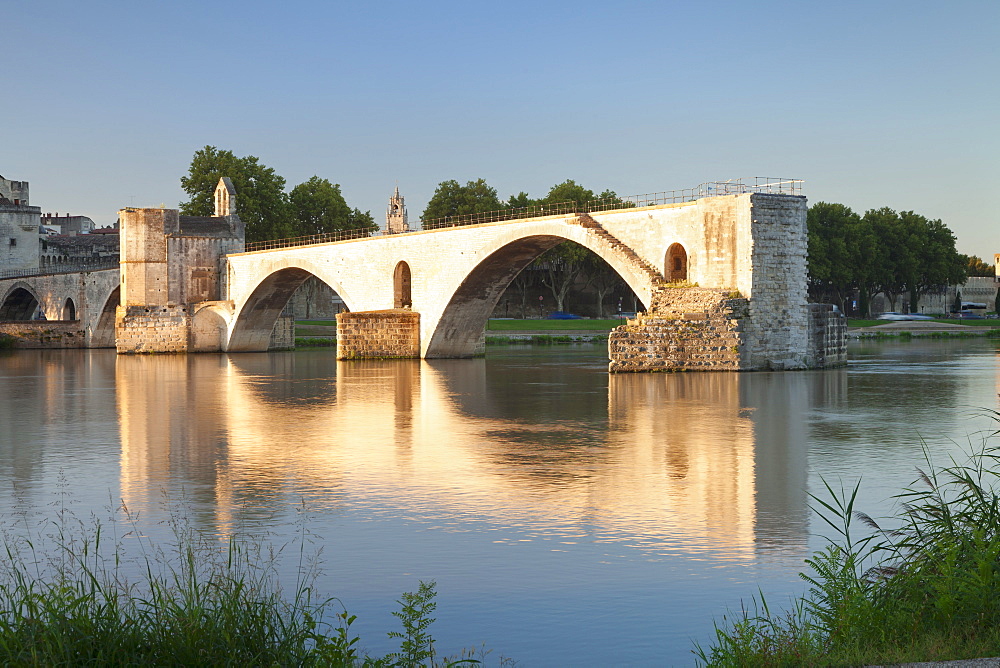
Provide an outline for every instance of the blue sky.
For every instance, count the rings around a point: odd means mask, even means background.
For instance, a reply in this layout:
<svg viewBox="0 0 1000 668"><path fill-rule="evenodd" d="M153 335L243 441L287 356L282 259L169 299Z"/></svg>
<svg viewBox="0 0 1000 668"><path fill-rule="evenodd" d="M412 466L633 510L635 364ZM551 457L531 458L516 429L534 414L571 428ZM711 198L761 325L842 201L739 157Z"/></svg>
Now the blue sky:
<svg viewBox="0 0 1000 668"><path fill-rule="evenodd" d="M258 158L295 185L315 174L340 184L348 202L382 220L388 198L397 182L415 219L440 181L485 178L504 197L523 190L536 197L569 177L595 190L634 194L689 187L705 181L751 176L803 178L809 200L843 202L857 210L887 206L942 219L957 234L959 250L989 258L1000 249L1000 222L996 204L1000 170L1000 2L989 0L942 3L898 2L427 2L154 2L5 0L0 53L4 67L0 175L31 182L31 202L47 211L88 215L100 224L111 224L122 206L175 206L186 197L178 184L196 150L208 144Z"/></svg>

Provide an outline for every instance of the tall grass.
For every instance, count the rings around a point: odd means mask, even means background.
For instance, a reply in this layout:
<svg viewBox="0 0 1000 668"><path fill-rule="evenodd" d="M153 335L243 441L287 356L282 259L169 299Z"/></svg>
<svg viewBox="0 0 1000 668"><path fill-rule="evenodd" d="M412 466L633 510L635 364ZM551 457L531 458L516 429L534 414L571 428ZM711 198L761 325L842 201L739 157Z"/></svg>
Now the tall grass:
<svg viewBox="0 0 1000 668"><path fill-rule="evenodd" d="M837 533L827 546L806 561L811 571L800 575L810 587L786 612L772 612L762 595L733 618L717 623L714 643L708 648L696 646L695 653L706 666L864 665L993 656L1000 656L1000 495L996 489L1000 472L1000 449L987 441L960 463L951 458L947 466L935 466L925 448L926 466L918 470L916 481L893 497L900 511L883 523L854 508L859 488L835 490L827 484L824 498L812 497L821 516ZM853 530L855 521L865 525L867 533L859 538Z"/></svg>
<svg viewBox="0 0 1000 668"><path fill-rule="evenodd" d="M319 596L314 585L318 572L315 558L306 554L305 540L298 541L298 566L294 584L286 592L275 567L282 550L255 536L208 537L175 518L173 542L162 549L148 542L126 510L126 523L82 525L61 508L50 533L5 530L0 558L0 664L26 666L80 665L109 666L431 666L479 663L470 651L458 659L436 659L430 629L435 584L421 582L419 592L404 594L399 603L403 631L389 634L401 639L400 651L381 658L363 655L357 650L360 639L350 631L355 618L335 598ZM141 553L135 558L126 547L126 540Z"/></svg>

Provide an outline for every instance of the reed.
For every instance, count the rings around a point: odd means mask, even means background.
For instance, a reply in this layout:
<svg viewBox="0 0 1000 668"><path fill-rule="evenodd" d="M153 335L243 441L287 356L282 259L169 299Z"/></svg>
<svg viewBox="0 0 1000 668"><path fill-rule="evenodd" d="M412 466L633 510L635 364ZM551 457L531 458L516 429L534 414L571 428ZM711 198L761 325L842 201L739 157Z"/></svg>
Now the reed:
<svg viewBox="0 0 1000 668"><path fill-rule="evenodd" d="M959 463L951 458L946 466L935 466L925 447L925 463L912 484L894 496L899 512L888 520L878 521L854 508L859 488L835 490L827 483L824 497L812 497L822 519L835 530L835 538L806 561L811 571L801 574L809 590L784 612L772 612L760 593L748 608L716 624L715 639L710 647L696 646L694 651L701 664L712 666L866 665L953 659L1000 655L1000 498L996 487L1000 473L1000 448L990 444L995 433ZM860 521L867 533L858 539L853 526Z"/></svg>
<svg viewBox="0 0 1000 668"><path fill-rule="evenodd" d="M293 586L285 591L277 574L278 559L289 546L275 548L259 536L237 535L224 538L195 531L183 520L173 519L174 541L162 549L149 543L130 516L123 536L117 521L84 527L63 509L44 535L5 528L0 559L0 664L24 666L191 666L454 666L480 663L469 654L455 659L436 659L429 629L435 596L434 583L421 582L419 592L403 594L397 615L404 629L389 636L401 639L400 651L381 658L361 654L357 648L360 640L350 629L356 617L348 613L336 598L320 596L316 590L317 560L305 553L306 540L298 540L298 567ZM131 554L136 545L141 555Z"/></svg>

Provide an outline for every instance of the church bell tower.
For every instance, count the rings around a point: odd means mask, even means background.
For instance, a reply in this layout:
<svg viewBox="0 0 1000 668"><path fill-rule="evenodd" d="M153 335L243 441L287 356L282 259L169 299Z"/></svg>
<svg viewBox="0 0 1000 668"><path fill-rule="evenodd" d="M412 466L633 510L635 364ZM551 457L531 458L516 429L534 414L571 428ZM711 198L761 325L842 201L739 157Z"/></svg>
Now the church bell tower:
<svg viewBox="0 0 1000 668"><path fill-rule="evenodd" d="M393 195L390 199L386 215L386 231L391 234L400 233L409 231L406 208L405 209L404 199L400 194L397 186Z"/></svg>

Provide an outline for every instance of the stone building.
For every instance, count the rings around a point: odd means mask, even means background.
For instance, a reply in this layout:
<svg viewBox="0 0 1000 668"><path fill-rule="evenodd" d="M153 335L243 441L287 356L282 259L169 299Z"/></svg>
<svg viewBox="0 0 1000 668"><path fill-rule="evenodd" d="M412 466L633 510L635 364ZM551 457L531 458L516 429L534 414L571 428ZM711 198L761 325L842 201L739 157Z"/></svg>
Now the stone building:
<svg viewBox="0 0 1000 668"><path fill-rule="evenodd" d="M57 213L46 213L41 217L40 224L44 227L55 230L57 234L68 235L88 234L97 228L92 219L86 216L68 214L61 216Z"/></svg>
<svg viewBox="0 0 1000 668"><path fill-rule="evenodd" d="M29 185L27 181L12 181L0 176L0 270L19 270L39 267L39 227L41 214L40 207L29 206Z"/></svg>
<svg viewBox="0 0 1000 668"><path fill-rule="evenodd" d="M406 232L410 231L404 199L400 194L397 186L392 197L390 198L386 216L386 232L392 234Z"/></svg>
<svg viewBox="0 0 1000 668"><path fill-rule="evenodd" d="M916 311L922 314L946 314L952 312L957 298L964 302L972 302L985 305L985 311L993 311L997 293L1000 288L1000 277L980 277L972 276L964 284L956 285L940 286L921 295ZM871 303L871 314L876 315L887 312L910 312L910 296L907 291L897 297L894 303L883 293L874 294Z"/></svg>
<svg viewBox="0 0 1000 668"><path fill-rule="evenodd" d="M40 242L40 267L56 267L62 264L80 265L95 264L106 265L119 259L120 243L118 230L114 228L103 228L100 233L94 232L75 235L58 234L52 235L42 235Z"/></svg>
<svg viewBox="0 0 1000 668"><path fill-rule="evenodd" d="M119 352L184 352L190 349L193 317L201 304L221 300L223 258L226 254L243 252L245 248L245 225L238 216L235 188L229 178L223 177L215 190L215 216L184 216L174 209L150 208L141 209L129 208L121 211L121 301L116 318L116 339Z"/></svg>

